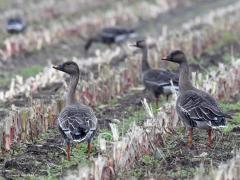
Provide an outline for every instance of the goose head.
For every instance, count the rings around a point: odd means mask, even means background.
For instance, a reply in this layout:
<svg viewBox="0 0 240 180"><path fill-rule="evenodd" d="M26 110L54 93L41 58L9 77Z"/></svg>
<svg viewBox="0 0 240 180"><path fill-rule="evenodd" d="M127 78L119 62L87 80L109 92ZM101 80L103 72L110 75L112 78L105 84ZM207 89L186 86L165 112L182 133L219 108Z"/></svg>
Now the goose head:
<svg viewBox="0 0 240 180"><path fill-rule="evenodd" d="M187 61L186 58L185 54L180 50L174 50L176 51L172 51L167 57L162 58L162 60L164 60L174 62L180 64Z"/></svg>
<svg viewBox="0 0 240 180"><path fill-rule="evenodd" d="M56 70L62 71L70 75L75 75L79 74L79 68L77 64L75 62L71 61L68 61L64 63L59 65L53 66L53 68L58 69Z"/></svg>
<svg viewBox="0 0 240 180"><path fill-rule="evenodd" d="M141 49L146 47L147 45L145 40L140 40L135 42L137 43L132 45L131 46L139 48L141 48Z"/></svg>

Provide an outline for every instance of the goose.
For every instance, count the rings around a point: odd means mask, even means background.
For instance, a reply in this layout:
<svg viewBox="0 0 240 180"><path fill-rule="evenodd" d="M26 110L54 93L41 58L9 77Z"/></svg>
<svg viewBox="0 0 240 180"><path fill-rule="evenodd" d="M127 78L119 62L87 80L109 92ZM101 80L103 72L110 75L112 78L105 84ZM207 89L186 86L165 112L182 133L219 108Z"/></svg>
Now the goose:
<svg viewBox="0 0 240 180"><path fill-rule="evenodd" d="M6 28L7 32L11 34L15 34L20 33L24 31L26 27L26 23L24 22L22 18L18 17L10 17L12 18L8 18L6 24Z"/></svg>
<svg viewBox="0 0 240 180"><path fill-rule="evenodd" d="M85 51L87 52L91 46L93 44L91 43L96 43L96 42L105 44L111 46L109 45L116 44L120 44L130 38L133 38L137 36L137 34L135 30L133 29L129 29L121 27L106 27L108 28L104 28L94 36L88 39L84 47Z"/></svg>
<svg viewBox="0 0 240 180"><path fill-rule="evenodd" d="M186 56L183 52L179 50L174 50L176 51L171 52L168 56L161 59L163 60L170 61L179 64L180 68L179 81L179 95L176 102L176 109L178 116L184 123L189 130L188 146L192 147L192 142L193 128L197 128L206 129L208 133L208 146L211 147L212 143L212 129L218 127L226 126L226 118L231 118L231 116L224 113L220 108L216 100L209 94L203 91L198 89L193 86L190 80L190 76L189 67Z"/></svg>
<svg viewBox="0 0 240 180"><path fill-rule="evenodd" d="M148 62L148 48L146 43L145 40L139 40L141 41L136 41L136 44L130 45L141 49L142 53L141 72L142 77L142 81L144 85L146 90L148 90L155 96L156 100L156 105L158 106L159 97L163 94L166 95L168 101L169 95L173 94L172 93L171 86L172 86L170 81L172 80L175 90L178 90L178 74L173 73L165 70L151 68Z"/></svg>
<svg viewBox="0 0 240 180"><path fill-rule="evenodd" d="M76 142L80 143L84 141L88 142L88 154L91 152L92 148L91 142L97 128L98 121L92 109L88 106L81 103L76 100L75 93L76 89L79 79L79 67L75 62L69 61L59 65L52 67L58 70L64 72L70 75L70 79L69 86L66 98L66 106L62 110L58 116L58 128L65 141L66 147L67 156L67 160L70 160L70 142Z"/></svg>

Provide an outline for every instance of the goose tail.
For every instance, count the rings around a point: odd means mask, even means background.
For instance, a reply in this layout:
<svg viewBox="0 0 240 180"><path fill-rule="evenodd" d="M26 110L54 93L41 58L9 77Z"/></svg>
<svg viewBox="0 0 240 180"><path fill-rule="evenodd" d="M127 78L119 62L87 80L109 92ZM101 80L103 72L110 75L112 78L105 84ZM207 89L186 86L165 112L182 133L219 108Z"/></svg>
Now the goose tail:
<svg viewBox="0 0 240 180"><path fill-rule="evenodd" d="M234 118L232 116L228 114L224 114L225 118L232 119Z"/></svg>

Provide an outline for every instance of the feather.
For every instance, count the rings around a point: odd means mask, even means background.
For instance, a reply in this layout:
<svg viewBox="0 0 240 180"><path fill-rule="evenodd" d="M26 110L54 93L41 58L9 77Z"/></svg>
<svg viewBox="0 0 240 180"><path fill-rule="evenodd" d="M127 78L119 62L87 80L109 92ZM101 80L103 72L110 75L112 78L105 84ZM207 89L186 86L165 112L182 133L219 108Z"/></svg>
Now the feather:
<svg viewBox="0 0 240 180"><path fill-rule="evenodd" d="M184 94L180 96L177 103L177 107L178 111L183 118L184 119L192 126L194 127L213 126L224 126L226 123L225 118L226 116L221 110L218 106L215 106L215 102L213 103L209 98L205 98L202 96L197 92L192 90L187 90Z"/></svg>

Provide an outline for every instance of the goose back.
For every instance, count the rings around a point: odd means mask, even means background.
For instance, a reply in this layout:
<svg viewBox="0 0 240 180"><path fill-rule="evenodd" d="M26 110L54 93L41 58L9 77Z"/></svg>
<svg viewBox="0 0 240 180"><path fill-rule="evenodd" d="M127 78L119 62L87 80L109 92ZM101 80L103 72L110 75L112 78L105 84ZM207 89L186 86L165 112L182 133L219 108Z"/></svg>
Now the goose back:
<svg viewBox="0 0 240 180"><path fill-rule="evenodd" d="M225 126L226 124L225 115L218 106L216 101L210 95L205 92L201 91L197 89L193 89L195 90L190 90L186 91L179 96L176 104L176 108L179 115L186 125L190 127L209 128L217 126Z"/></svg>
<svg viewBox="0 0 240 180"><path fill-rule="evenodd" d="M126 39L136 37L137 35L134 29L129 29L117 27L107 27L109 28L104 28L93 37L89 38L86 43L84 47L86 52L91 47L92 43L96 42L103 43L109 45L116 43L121 43L125 41Z"/></svg>
<svg viewBox="0 0 240 180"><path fill-rule="evenodd" d="M76 104L69 105L64 108L59 115L58 118L59 127L60 131L67 140L80 142L85 141L90 141L97 127L97 119L92 109L89 107L80 103L76 103Z"/></svg>
<svg viewBox="0 0 240 180"><path fill-rule="evenodd" d="M135 30L133 29L129 29L118 27L110 27L108 28L104 28L102 31L103 34L111 34L117 36L117 35L128 34L135 33Z"/></svg>
<svg viewBox="0 0 240 180"><path fill-rule="evenodd" d="M147 89L152 90L154 94L158 96L159 95L162 93L166 93L164 91L165 88L169 89L169 93L168 91L167 94L171 93L170 91L171 83L170 81L172 80L174 86L179 86L178 85L178 76L177 74L162 70L158 69L151 69L145 72L144 71L143 78L143 83ZM174 87L176 88L178 87Z"/></svg>
<svg viewBox="0 0 240 180"><path fill-rule="evenodd" d="M15 33L20 33L24 31L26 27L26 23L24 22L22 18L18 17L13 17L15 18L9 18L7 21L7 25L6 29L8 33L17 34Z"/></svg>
<svg viewBox="0 0 240 180"><path fill-rule="evenodd" d="M98 36L101 37L101 41L104 43L108 44L115 43L120 43L124 41L129 38L135 34L135 30L131 29L122 28L118 27L108 27L110 28L105 28L100 32Z"/></svg>

